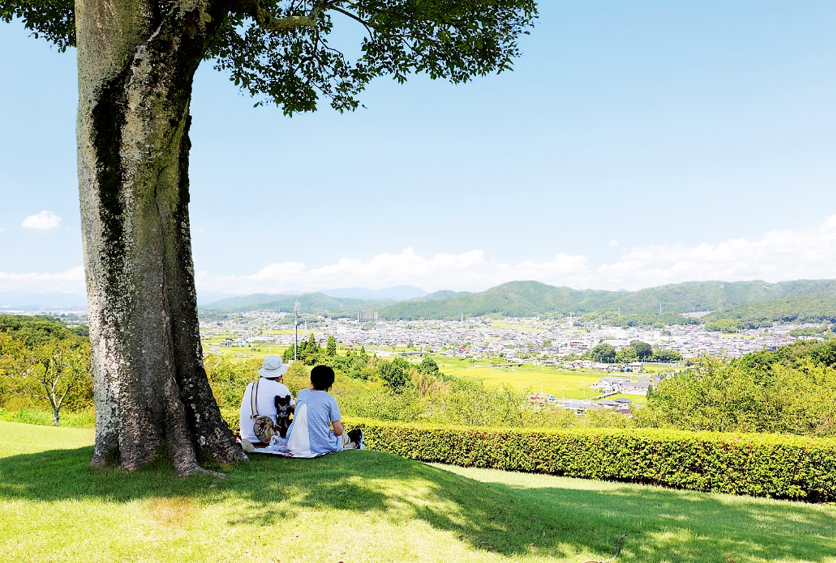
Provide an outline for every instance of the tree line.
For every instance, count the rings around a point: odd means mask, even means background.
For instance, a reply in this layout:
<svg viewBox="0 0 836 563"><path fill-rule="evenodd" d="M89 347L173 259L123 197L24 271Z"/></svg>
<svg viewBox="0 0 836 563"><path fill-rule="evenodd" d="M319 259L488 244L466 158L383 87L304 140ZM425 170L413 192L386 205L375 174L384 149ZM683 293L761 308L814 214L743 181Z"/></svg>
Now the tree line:
<svg viewBox="0 0 836 563"><path fill-rule="evenodd" d="M601 363L614 363L623 364L637 361L670 363L682 361L683 357L678 351L654 347L649 344L639 340L634 340L626 347L618 351L612 344L603 342L580 355L580 359L592 360Z"/></svg>
<svg viewBox="0 0 836 563"><path fill-rule="evenodd" d="M416 363L400 356L388 360L367 353L363 346L340 353L332 337L321 347L312 334L298 346L299 361L291 364L284 381L294 394L309 386L309 369L320 362L333 366L338 376L333 390L345 416L382 420L477 426L544 428L595 427L641 427L724 432L762 432L836 437L836 339L824 342L800 341L773 351L761 351L730 361L705 357L678 373L668 375L650 389L646 405L627 418L605 410L589 411L581 417L560 408L532 408L527 401L528 392L505 385L487 385L477 378L461 378L445 374L429 354ZM58 425L61 409L88 410L93 406L88 340L50 318L0 317L0 408L13 409L25 407L50 408ZM212 353L206 357L205 365L211 387L225 421L235 429L243 390L249 382L258 378L259 359L236 361ZM620 358L655 359L661 351L635 339ZM588 353L599 362L612 357L609 344L603 343ZM292 347L284 355L292 357Z"/></svg>

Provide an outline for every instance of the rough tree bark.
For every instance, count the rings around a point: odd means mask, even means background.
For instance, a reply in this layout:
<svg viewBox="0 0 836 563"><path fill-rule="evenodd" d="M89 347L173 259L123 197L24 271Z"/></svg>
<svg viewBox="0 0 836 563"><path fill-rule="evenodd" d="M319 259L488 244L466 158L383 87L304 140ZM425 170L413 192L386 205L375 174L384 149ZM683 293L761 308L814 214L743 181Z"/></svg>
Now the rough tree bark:
<svg viewBox="0 0 836 563"><path fill-rule="evenodd" d="M141 467L166 450L178 472L185 475L200 470L202 455L224 463L247 459L221 417L205 375L199 337L188 211L189 107L193 77L210 38L226 14L225 7L207 0L188 0L177 3L133 0L76 0L76 22L79 79L78 146L80 196L96 412L96 442L91 466L117 463L126 470Z"/></svg>

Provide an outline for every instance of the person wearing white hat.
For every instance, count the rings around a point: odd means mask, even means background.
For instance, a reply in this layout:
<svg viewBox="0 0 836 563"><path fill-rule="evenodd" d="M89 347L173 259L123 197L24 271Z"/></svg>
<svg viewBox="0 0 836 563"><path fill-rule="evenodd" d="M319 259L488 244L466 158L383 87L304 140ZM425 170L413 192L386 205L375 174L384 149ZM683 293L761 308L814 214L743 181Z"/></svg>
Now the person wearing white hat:
<svg viewBox="0 0 836 563"><path fill-rule="evenodd" d="M256 407L258 415L270 417L275 425L277 412L275 401L275 397L284 397L291 396L290 400L291 410L295 409L295 403L288 388L281 381L283 374L287 371L288 367L279 356L267 356L263 362L263 366L258 372L261 378L258 382L256 397ZM252 394L255 382L248 385L245 391L240 408L240 432L243 448L247 451L254 447L263 447L267 445L262 443L256 436L253 429Z"/></svg>

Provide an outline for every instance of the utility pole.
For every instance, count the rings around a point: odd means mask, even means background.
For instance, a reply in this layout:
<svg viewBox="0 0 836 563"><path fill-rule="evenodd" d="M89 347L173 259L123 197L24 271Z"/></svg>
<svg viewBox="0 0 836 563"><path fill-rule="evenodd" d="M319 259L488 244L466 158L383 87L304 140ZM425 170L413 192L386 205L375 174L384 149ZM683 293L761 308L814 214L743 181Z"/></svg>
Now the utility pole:
<svg viewBox="0 0 836 563"><path fill-rule="evenodd" d="M298 320L299 306L299 302L297 301L294 306L294 322L295 332L294 355L294 363L297 359L298 349Z"/></svg>

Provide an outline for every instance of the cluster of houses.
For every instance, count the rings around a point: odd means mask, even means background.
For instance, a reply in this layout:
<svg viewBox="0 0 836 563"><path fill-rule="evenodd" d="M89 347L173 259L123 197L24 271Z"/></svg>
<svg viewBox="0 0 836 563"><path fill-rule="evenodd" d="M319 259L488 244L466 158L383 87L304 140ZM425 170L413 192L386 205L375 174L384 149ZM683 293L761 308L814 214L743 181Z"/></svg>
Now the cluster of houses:
<svg viewBox="0 0 836 563"><path fill-rule="evenodd" d="M619 414L627 416L632 416L631 408L632 400L627 398L606 399L594 400L568 399L557 399L552 395L544 393L533 393L528 398L528 403L538 408L546 406L552 406L572 411L579 416L584 414L586 411L600 409L611 410Z"/></svg>
<svg viewBox="0 0 836 563"><path fill-rule="evenodd" d="M627 377L613 376L607 376L592 384L592 388L601 394L589 400L573 399L556 399L554 395L543 393L532 393L528 398L529 404L538 407L550 405L572 411L581 416L586 410L603 409L611 410L624 415L631 415L631 399L620 397L613 399L607 398L616 395L631 395L646 396L651 386L659 381L659 376L654 376L653 380L646 378L640 378L636 382Z"/></svg>
<svg viewBox="0 0 836 563"><path fill-rule="evenodd" d="M439 320L359 322L356 318L330 319L319 317L311 328L322 342L333 334L338 342L373 347L406 347L412 344L412 349L455 357L466 357L478 360L499 357L515 363L562 366L570 363L577 368L633 372L641 369L638 363L621 366L610 364L579 364L565 360L569 356L579 356L602 342L610 343L618 350L629 346L631 341L640 340L660 349L676 350L685 358L697 357L705 354L735 357L763 349L774 349L795 341L790 331L802 325L784 325L727 335L709 331L699 325L674 325L663 328L617 327L595 325L575 326L573 318L560 319L516 318L506 319L501 323L485 318L444 321ZM254 346L264 344L289 345L293 340L293 334L266 334L262 331L288 328L288 313L253 311L229 319L200 324L203 335L236 333L232 346Z"/></svg>
<svg viewBox="0 0 836 563"><path fill-rule="evenodd" d="M605 377L590 386L602 392L602 395L607 396L617 394L624 394L646 396L651 385L651 379L640 379L637 381L633 381L625 377Z"/></svg>

